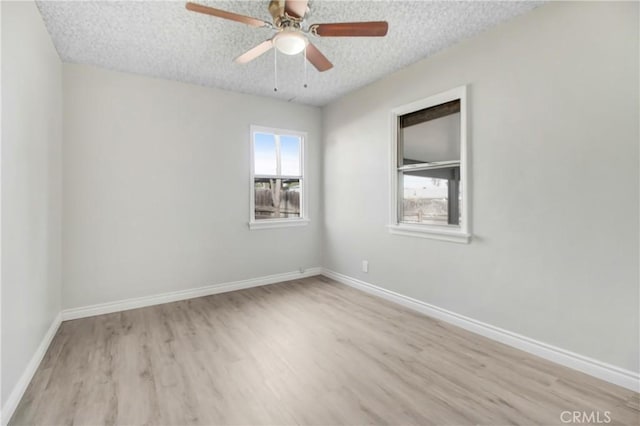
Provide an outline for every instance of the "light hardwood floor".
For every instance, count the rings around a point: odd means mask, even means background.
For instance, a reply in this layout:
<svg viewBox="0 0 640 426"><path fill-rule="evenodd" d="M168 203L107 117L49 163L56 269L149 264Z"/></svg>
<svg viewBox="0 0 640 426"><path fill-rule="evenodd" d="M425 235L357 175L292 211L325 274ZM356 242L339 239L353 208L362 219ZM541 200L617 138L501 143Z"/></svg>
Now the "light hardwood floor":
<svg viewBox="0 0 640 426"><path fill-rule="evenodd" d="M561 424L562 411L598 412L603 421L607 410L613 424L640 425L639 395L432 319L318 276L312 278L123 312L64 322L10 422L14 425L182 425L193 424L214 425L293 424L316 425L403 424L444 425Z"/></svg>

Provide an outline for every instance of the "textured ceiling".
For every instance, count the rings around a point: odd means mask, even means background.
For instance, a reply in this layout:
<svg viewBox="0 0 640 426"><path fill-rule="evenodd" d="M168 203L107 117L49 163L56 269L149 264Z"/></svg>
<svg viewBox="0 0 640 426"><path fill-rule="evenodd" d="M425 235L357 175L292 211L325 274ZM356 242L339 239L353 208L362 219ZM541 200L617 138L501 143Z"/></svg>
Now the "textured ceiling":
<svg viewBox="0 0 640 426"><path fill-rule="evenodd" d="M350 21L385 20L389 22L389 33L385 38L312 38L312 42L335 64L333 69L320 74L309 64L307 71L308 88L304 88L304 63L302 55L292 56L278 55L278 91L274 92L274 54L270 51L245 66L232 63L234 57L272 36L273 30L263 28L252 28L242 24L188 11L183 2L135 1L41 1L37 3L53 41L63 61L93 65L109 69L135 73L314 105L323 105L347 93L508 19L531 10L543 2L366 1L342 1L310 0L311 13L305 24ZM268 0L255 1L197 1L202 4L271 21L267 8Z"/></svg>

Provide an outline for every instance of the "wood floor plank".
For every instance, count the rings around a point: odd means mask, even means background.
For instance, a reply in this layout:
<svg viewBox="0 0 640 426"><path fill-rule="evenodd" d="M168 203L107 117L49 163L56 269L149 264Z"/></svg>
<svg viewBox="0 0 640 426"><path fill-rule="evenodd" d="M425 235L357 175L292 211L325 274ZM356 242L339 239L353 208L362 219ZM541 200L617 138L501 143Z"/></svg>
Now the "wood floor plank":
<svg viewBox="0 0 640 426"><path fill-rule="evenodd" d="M60 328L9 424L14 425L454 425L561 424L562 411L610 412L611 424L640 425L639 394L560 366L331 281L323 276L306 279L65 322Z"/></svg>

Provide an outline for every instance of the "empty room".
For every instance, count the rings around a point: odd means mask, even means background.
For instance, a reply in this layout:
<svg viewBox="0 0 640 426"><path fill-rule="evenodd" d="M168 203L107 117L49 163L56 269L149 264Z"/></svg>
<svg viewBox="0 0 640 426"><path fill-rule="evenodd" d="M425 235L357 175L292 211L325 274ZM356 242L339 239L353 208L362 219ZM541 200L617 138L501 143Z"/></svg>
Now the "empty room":
<svg viewBox="0 0 640 426"><path fill-rule="evenodd" d="M0 425L395 425L640 425L640 2L327 0L61 1L1 1L0 370Z"/></svg>

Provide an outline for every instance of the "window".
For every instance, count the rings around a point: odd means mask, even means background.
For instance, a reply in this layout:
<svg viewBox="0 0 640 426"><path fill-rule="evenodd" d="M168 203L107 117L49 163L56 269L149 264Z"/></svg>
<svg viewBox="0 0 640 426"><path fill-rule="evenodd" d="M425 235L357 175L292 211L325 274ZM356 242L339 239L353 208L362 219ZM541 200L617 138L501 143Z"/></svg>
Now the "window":
<svg viewBox="0 0 640 426"><path fill-rule="evenodd" d="M309 222L306 216L304 185L304 141L306 137L304 133L292 131L266 128L251 126L251 212L249 225L251 229L305 225Z"/></svg>
<svg viewBox="0 0 640 426"><path fill-rule="evenodd" d="M392 113L392 129L391 217L390 232L395 234L415 236L465 243L470 241L466 152L466 87L462 87L394 109Z"/></svg>

